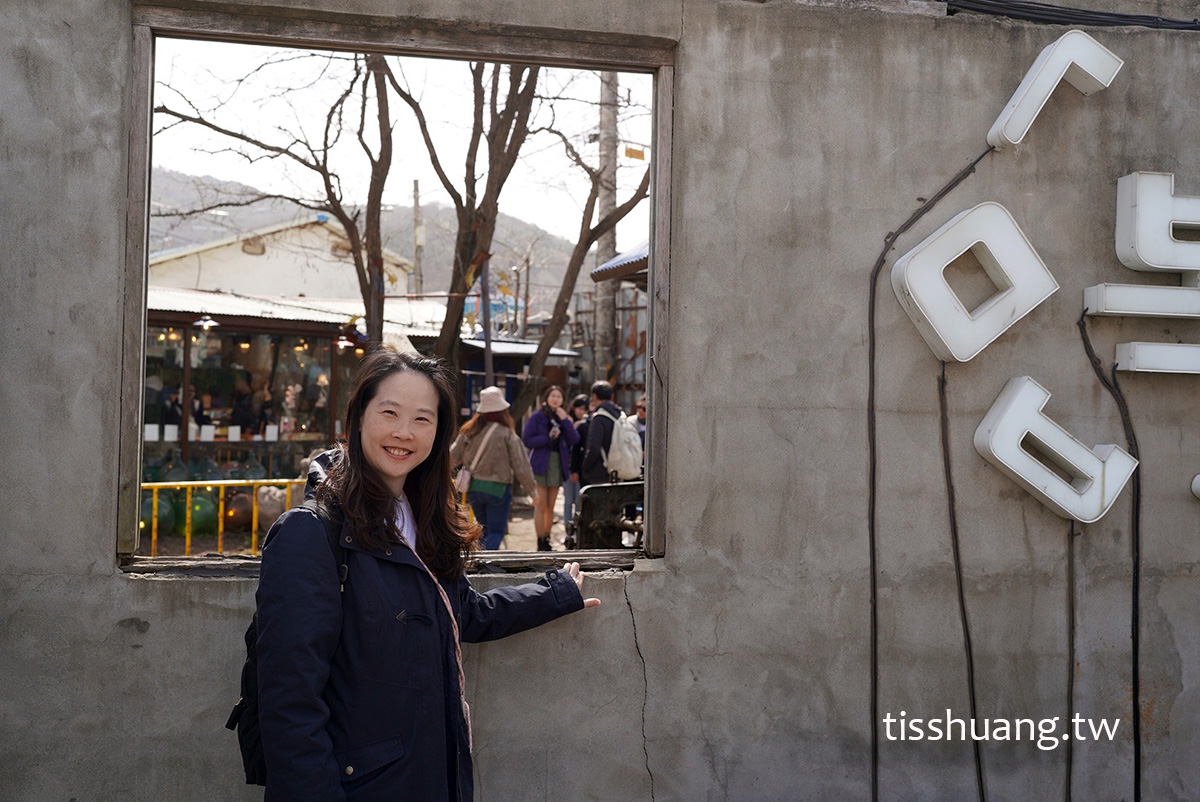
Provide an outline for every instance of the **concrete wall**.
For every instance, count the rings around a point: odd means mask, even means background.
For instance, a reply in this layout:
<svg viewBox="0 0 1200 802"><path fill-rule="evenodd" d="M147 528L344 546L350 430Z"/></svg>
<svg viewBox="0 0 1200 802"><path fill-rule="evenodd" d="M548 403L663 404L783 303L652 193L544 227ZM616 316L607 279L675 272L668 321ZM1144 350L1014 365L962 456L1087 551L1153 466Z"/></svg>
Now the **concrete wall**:
<svg viewBox="0 0 1200 802"><path fill-rule="evenodd" d="M985 147L985 133L1032 60L1062 29L966 15L943 19L922 3L582 2L499 4L299 0L270 4L234 0L210 6L271 15L290 9L365 25L374 14L463 18L485 28L562 26L572 38L642 33L678 40L673 123L666 559L590 581L603 607L466 654L477 729L478 799L867 800L871 796L870 591L867 434L868 276L886 235ZM7 4L0 53L0 239L5 290L0 295L0 441L8 446L0 514L0 745L0 797L11 800L234 800L258 796L240 787L233 738L221 728L233 696L254 583L238 578L159 579L121 574L114 560L131 30L127 0L61 0L53 4ZM1115 178L1137 169L1175 172L1178 192L1200 196L1198 34L1132 29L1090 30L1127 63L1111 88L1087 98L1068 88L1054 93L1024 144L986 157L974 174L897 242L888 264L957 212L989 199L1006 205L1056 276L1062 289L970 363L947 366L951 453L979 717L1048 718L1068 709L1067 525L977 457L969 438L1008 378L1031 374L1054 393L1047 411L1086 443L1124 442L1117 409L1091 372L1076 325L1083 287L1103 281L1152 283L1119 265L1113 251ZM878 305L878 715L970 714L939 439L937 363L892 296L884 275ZM1197 506L1186 485L1200 469L1200 439L1192 423L1193 377L1123 376L1143 464L1141 624L1142 795L1155 800L1196 798L1200 647ZM1074 710L1084 716L1122 719L1115 742L1073 744L1074 798L1133 799L1130 493L1127 489L1105 519L1075 530ZM974 767L970 745L879 741L879 799L973 799ZM1067 750L1042 751L1029 742L982 744L989 799L1062 797ZM1197 323L1127 319L1093 320L1090 332L1106 364L1117 341L1197 341ZM1107 3L1133 13L1175 13L1171 3Z"/></svg>

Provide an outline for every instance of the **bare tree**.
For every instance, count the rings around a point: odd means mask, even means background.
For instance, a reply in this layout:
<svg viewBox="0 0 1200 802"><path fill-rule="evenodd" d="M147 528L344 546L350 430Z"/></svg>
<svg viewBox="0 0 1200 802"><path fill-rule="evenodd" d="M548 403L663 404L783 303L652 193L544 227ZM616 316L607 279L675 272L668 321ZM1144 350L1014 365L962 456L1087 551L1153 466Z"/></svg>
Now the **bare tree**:
<svg viewBox="0 0 1200 802"><path fill-rule="evenodd" d="M486 260L490 258L501 193L529 133L529 122L538 81L539 68L535 66L508 65L473 62L470 66L474 107L468 147L465 156L463 183L461 192L446 173L431 134L421 101L388 70L387 77L392 87L415 115L433 168L454 204L458 223L446 315L435 347L435 353L458 364L458 348L466 295L479 276ZM481 154L486 161L486 175L481 193L478 185Z"/></svg>
<svg viewBox="0 0 1200 802"><path fill-rule="evenodd" d="M513 407L512 414L519 417L531 406L540 388L540 378L550 351L567 323L570 302L582 266L591 247L604 235L614 230L617 224L649 195L650 167L646 169L638 186L625 201L592 223L605 183L605 177L601 168L589 165L564 133L552 128L541 129L559 138L572 162L585 172L590 180L590 190L582 211L579 234L565 273L550 320L530 364L529 372L535 379L525 383Z"/></svg>
<svg viewBox="0 0 1200 802"><path fill-rule="evenodd" d="M155 213L161 215L194 215L222 207L247 205L269 199L283 199L312 210L330 214L340 223L346 235L366 313L367 337L373 345L382 341L384 285L383 264L383 240L380 229L383 192L392 163L392 127L386 78L391 73L382 54L325 55L328 64L348 60L352 67L346 85L326 111L319 139L309 138L302 125L287 128L276 126L276 140L227 127L213 120L210 112L201 110L185 98L187 111L160 104L153 110L175 121L155 133L179 124L197 125L227 138L231 144L225 150L241 155L249 164L264 159L282 159L299 166L317 179L319 191L307 196L298 194L259 193L235 200L226 198L185 211ZM357 205L345 197L333 150L345 137L354 136L370 166L366 203ZM278 64L304 57L291 54L269 63Z"/></svg>

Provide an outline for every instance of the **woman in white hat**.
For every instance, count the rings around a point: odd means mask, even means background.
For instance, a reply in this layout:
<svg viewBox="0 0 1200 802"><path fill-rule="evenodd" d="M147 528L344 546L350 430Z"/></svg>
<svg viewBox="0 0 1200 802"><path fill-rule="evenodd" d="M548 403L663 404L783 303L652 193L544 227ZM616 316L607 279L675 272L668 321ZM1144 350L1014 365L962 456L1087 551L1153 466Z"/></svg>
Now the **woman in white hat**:
<svg viewBox="0 0 1200 802"><path fill-rule="evenodd" d="M509 405L500 388L493 386L481 390L479 403L472 418L463 425L450 451L452 465L469 471L470 478L466 496L477 521L483 529L483 549L498 549L506 533L515 480L525 494L532 495L535 491L535 479L523 445L508 411Z"/></svg>

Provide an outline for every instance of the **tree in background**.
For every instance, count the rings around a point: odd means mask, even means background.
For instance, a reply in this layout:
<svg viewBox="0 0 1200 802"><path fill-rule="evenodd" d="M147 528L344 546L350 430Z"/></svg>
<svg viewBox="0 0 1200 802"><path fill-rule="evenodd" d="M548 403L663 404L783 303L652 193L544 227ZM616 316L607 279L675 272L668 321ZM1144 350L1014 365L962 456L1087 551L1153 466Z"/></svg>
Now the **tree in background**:
<svg viewBox="0 0 1200 802"><path fill-rule="evenodd" d="M546 132L558 137L570 158L587 176L590 182L590 190L582 211L578 238L567 267L550 320L530 364L529 372L532 377L541 377L551 349L567 323L569 306L580 271L590 250L600 237L614 230L617 224L648 196L651 168L647 167L638 186L625 201L593 223L599 199L606 185L605 175L599 167L588 164L571 142L569 137L550 127ZM519 417L531 406L540 389L540 382L536 378L525 383L513 407L512 414Z"/></svg>
<svg viewBox="0 0 1200 802"><path fill-rule="evenodd" d="M271 199L285 200L304 208L333 215L344 229L365 309L368 340L374 345L382 342L384 286L381 223L382 197L392 163L392 126L386 77L391 73L382 54L339 54L284 51L256 68L251 74L236 82L230 94L212 108L202 110L182 95L176 93L189 110L176 109L164 103L156 106L154 112L173 121L155 131L156 135L179 123L200 126L228 140L225 150L239 155L249 163L279 159L298 166L316 182L312 192L260 193L238 198L222 198L194 209L154 212L158 215L190 216L229 206L243 206ZM295 62L308 59L325 60L319 77L333 76L343 87L326 111L318 131L312 133L304 123L306 117L296 109L291 121L272 116L270 136L264 131L249 133L217 121L232 95L253 75L273 67L296 67ZM341 175L347 170L347 150L337 146L352 137L370 169L366 201L357 205L345 197ZM310 81L279 89L280 98L311 89ZM349 71L339 76L339 67L349 65Z"/></svg>
<svg viewBox="0 0 1200 802"><path fill-rule="evenodd" d="M462 190L458 188L446 173L421 102L391 70L387 74L389 82L400 98L409 105L417 120L431 164L454 205L458 223L446 314L435 348L436 354L458 365L458 347L466 297L491 255L501 192L517 161L521 148L527 140L540 67L472 62L469 66L473 95L469 142L465 153ZM480 168L485 171L480 189Z"/></svg>
<svg viewBox="0 0 1200 802"><path fill-rule="evenodd" d="M238 197L220 197L185 211L157 211L156 215L196 215L222 207L243 206L277 198L334 217L344 228L366 311L370 341L381 342L384 291L382 217L384 192L393 157L393 118L388 97L393 90L412 112L430 164L454 207L453 256L445 314L434 351L457 365L466 299L495 250L510 250L523 265L520 273L496 284L524 297L528 315L533 248L545 232L535 232L530 242L501 243L495 237L503 190L530 138L546 138L542 153L562 147L566 155L563 173L572 174L571 164L582 170L587 182L568 181L558 175L548 180L588 187L588 196L581 206L581 225L561 282L555 282L556 301L552 318L531 365L531 374L540 376L550 350L565 326L570 299L589 249L647 196L649 172L627 202L606 212L604 196L615 197L614 179L586 162L584 142L596 142L594 127L582 133L569 127L594 116L569 112L569 103L596 103L568 96L571 84L595 73L566 71L565 84L542 78L559 72L531 66L466 62L470 97L456 106L442 93L437 96L437 113L453 118L448 129L431 130L430 112L434 101L423 101L404 75L405 59L374 54L334 54L284 50L255 65L209 108L202 109L178 92L179 104L158 103L155 112L171 121L156 131L156 135L180 124L205 129L228 143L219 150L235 154L250 165L267 159L294 166L305 181L294 181L292 190L251 191ZM289 106L230 123L225 105L243 88L271 70L290 71L275 96L289 99ZM461 184L454 183L447 168L446 152L459 131L466 131ZM350 199L342 179L355 174L364 158L369 172L365 198ZM315 87L338 86L322 100L313 100ZM317 59L321 70L299 69L297 63ZM556 103L568 108L556 116ZM524 292L513 286L524 281Z"/></svg>

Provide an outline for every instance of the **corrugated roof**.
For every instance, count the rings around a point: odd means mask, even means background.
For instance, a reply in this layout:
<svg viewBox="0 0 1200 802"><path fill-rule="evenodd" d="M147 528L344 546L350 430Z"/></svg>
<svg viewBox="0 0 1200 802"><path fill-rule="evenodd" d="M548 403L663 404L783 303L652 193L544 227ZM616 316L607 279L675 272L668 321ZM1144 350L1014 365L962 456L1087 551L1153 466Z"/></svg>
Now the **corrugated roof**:
<svg viewBox="0 0 1200 802"><path fill-rule="evenodd" d="M413 336L435 336L439 334L446 312L444 303L432 300L397 297L384 297L384 323L400 327ZM348 317L364 315L363 303L357 299L323 299L299 298L292 300L298 304L304 304L317 309L344 314Z"/></svg>
<svg viewBox="0 0 1200 802"><path fill-rule="evenodd" d="M147 288L148 309L154 311L172 311L201 315L261 318L265 319L332 324L342 327L364 316L364 307L361 301L354 299L322 299L252 296L221 292L153 286ZM437 336L446 309L439 302L389 298L385 300L383 333L385 341L400 350L414 350L408 336Z"/></svg>
<svg viewBox="0 0 1200 802"><path fill-rule="evenodd" d="M288 302L300 299L271 298L239 295L221 292L156 286L150 285L147 290L147 309L157 311L171 311L222 316L253 317L280 320L328 323L343 325L349 321L350 315ZM357 307L362 315L361 301Z"/></svg>
<svg viewBox="0 0 1200 802"><path fill-rule="evenodd" d="M492 339L491 346L493 354L503 356L517 356L521 355L532 356L537 350L539 343L532 342ZM578 356L579 352L555 347L551 347L549 356ZM460 344L480 349L485 349L485 340L477 339L463 339Z"/></svg>
<svg viewBox="0 0 1200 802"><path fill-rule="evenodd" d="M619 255L592 270L589 275L595 282L623 278L647 269L648 265L649 242L647 239L634 248Z"/></svg>

